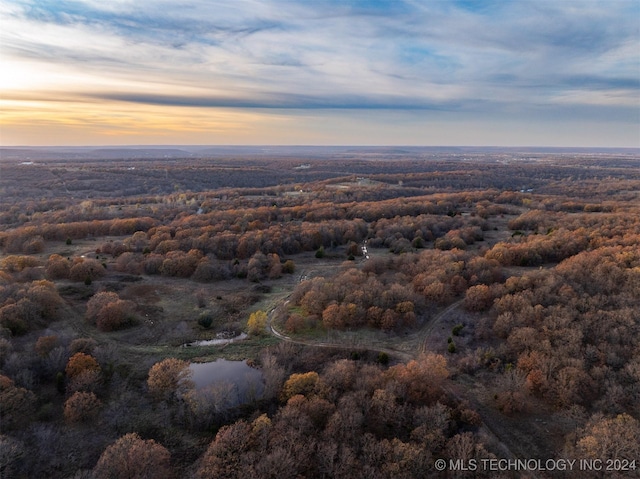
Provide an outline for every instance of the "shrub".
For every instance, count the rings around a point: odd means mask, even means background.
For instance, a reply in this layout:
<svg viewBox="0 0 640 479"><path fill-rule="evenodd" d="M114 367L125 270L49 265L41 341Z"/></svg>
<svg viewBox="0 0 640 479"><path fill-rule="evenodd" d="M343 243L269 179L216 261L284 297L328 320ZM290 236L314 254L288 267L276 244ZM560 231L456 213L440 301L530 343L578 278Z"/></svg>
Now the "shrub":
<svg viewBox="0 0 640 479"><path fill-rule="evenodd" d="M387 365L389 362L389 358L388 354L384 352L380 352L378 355L377 360L378 363L382 365Z"/></svg>
<svg viewBox="0 0 640 479"><path fill-rule="evenodd" d="M295 271L295 265L294 261L290 260L286 260L288 261L285 261L282 267L282 272L286 274L293 274Z"/></svg>
<svg viewBox="0 0 640 479"><path fill-rule="evenodd" d="M206 329L210 328L213 322L213 315L209 312L205 312L200 315L197 322L202 327Z"/></svg>

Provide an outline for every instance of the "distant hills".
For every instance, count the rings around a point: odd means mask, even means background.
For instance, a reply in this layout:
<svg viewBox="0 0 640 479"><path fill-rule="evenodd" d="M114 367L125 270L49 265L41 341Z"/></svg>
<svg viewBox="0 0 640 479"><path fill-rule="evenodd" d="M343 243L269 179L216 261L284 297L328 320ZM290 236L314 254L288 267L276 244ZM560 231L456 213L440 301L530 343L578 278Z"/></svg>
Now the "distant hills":
<svg viewBox="0 0 640 479"><path fill-rule="evenodd" d="M204 145L141 145L142 146L56 147L0 147L0 161L21 161L68 160L163 159L222 157L290 157L301 156L310 157L319 156L325 158L359 155L366 156L400 156L444 154L485 154L489 153L520 154L589 154L640 155L640 148L523 147L400 146L226 146Z"/></svg>

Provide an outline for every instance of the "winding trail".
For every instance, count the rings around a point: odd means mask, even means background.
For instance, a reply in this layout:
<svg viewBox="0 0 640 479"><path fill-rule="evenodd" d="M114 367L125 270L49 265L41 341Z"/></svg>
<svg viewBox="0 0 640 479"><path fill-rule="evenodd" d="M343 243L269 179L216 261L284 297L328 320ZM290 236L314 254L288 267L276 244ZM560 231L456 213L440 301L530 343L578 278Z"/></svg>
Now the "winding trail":
<svg viewBox="0 0 640 479"><path fill-rule="evenodd" d="M488 393L487 389L480 379L464 374L458 374L447 381L443 386L444 391L459 402L468 404L482 417L482 426L490 437L494 438L498 446L501 458L514 459L530 459L534 453L541 454L547 453L549 458L553 457L550 451L542 451L538 444L526 433L530 432L523 429L522 425L518 426L517 420L505 416L493 407L488 405L485 397ZM401 361L405 362L417 358L420 354L428 352L428 343L437 326L446 319L462 305L462 299L451 304L429 320L416 332L403 338L389 338L387 344L382 347L375 345L356 345L345 342L331 342L309 339L293 338L277 330L273 324L274 316L280 313L288 306L290 293L277 305L271 308L268 314L266 328L268 333L280 339L291 343L314 347L344 349L365 348L372 351L383 352ZM417 336L419 340L418 347L412 352L402 351L393 347L394 342L411 340L415 341ZM534 471L528 471L527 477L534 479L539 476ZM301 280L307 279L309 275L301 275Z"/></svg>
<svg viewBox="0 0 640 479"><path fill-rule="evenodd" d="M268 332L282 340L292 343L315 347L342 349L352 350L356 348L362 348L362 345L347 344L343 342L332 342L320 341L309 339L295 339L288 336L277 330L273 325L273 316L279 308L284 307L288 304L289 300L287 298L281 305L270 310L268 316L266 327ZM406 361L414 358L414 356L405 352L390 348L376 348L366 348L374 351L383 352L389 355Z"/></svg>
<svg viewBox="0 0 640 479"><path fill-rule="evenodd" d="M384 352L391 357L395 357L403 361L411 360L428 351L427 344L430 335L438 324L462 304L463 300L456 301L425 322L419 330L401 338L391 337L381 341L383 345L369 344L355 344L342 341L320 341L311 339L293 338L277 330L273 324L274 316L280 313L284 314L284 310L289 302L292 292L277 301L276 305L271 307L268 313L266 328L268 333L282 340L296 344L319 347L344 349L365 348L373 351ZM399 342L404 344L412 342L418 342L417 349L413 352L392 347ZM363 240L361 249L363 256L360 265L371 259L371 253L368 249L367 240ZM298 283L302 282L315 276L316 271L310 270L300 272Z"/></svg>
<svg viewBox="0 0 640 479"><path fill-rule="evenodd" d="M447 307L428 322L418 333L423 336L419 349L419 353L423 353L427 352L427 343L432 333L437 325L445 318L455 310L462 304L464 300L462 299L453 303Z"/></svg>

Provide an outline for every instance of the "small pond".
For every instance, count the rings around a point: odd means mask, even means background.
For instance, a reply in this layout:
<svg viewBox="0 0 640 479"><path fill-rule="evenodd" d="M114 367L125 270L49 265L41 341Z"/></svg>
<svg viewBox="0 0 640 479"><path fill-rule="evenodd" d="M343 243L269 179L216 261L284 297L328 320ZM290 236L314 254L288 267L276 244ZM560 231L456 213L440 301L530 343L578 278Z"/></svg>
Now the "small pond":
<svg viewBox="0 0 640 479"><path fill-rule="evenodd" d="M251 367L244 361L234 361L219 359L213 362L199 363L191 363L190 367L192 374L191 378L197 390L215 390L220 394L224 394L228 399L237 404L246 403L261 397L264 391L264 385L263 376L260 370Z"/></svg>

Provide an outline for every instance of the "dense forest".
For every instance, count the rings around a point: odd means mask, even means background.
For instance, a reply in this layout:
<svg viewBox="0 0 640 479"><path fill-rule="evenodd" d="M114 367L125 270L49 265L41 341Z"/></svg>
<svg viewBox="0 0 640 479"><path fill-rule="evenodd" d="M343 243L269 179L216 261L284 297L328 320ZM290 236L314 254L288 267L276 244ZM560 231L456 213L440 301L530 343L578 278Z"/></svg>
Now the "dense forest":
<svg viewBox="0 0 640 479"><path fill-rule="evenodd" d="M634 477L640 474L640 156L635 151L468 151L320 149L256 154L231 150L216 154L101 152L92 155L4 151L0 161L0 478L211 478ZM573 464L572 469L492 467L503 459ZM212 367L204 380L199 367ZM223 368L235 371L222 378Z"/></svg>

